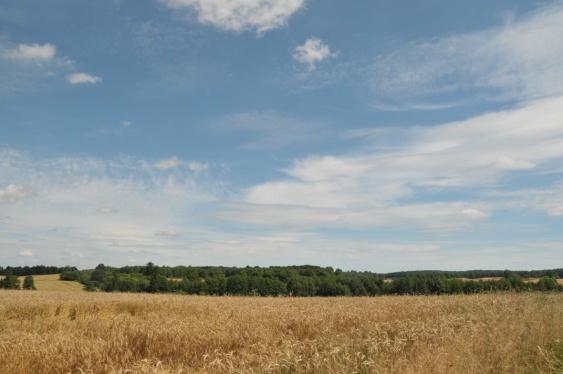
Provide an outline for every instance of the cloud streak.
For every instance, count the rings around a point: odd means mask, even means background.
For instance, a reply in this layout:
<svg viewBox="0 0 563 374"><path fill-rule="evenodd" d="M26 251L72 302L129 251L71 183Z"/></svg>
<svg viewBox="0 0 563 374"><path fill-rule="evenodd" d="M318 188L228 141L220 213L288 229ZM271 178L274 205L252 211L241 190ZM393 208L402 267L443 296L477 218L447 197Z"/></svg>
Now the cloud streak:
<svg viewBox="0 0 563 374"><path fill-rule="evenodd" d="M414 127L403 131L399 138L404 139L390 148L378 149L350 155L335 155L313 156L295 161L286 171L287 179L271 181L250 187L246 192L242 204L231 207L232 211L225 216L230 219L239 219L254 225L290 225L312 227L369 227L405 225L450 230L487 218L491 207L479 201L473 202L442 200L440 193L429 203L411 203L418 195L433 191L486 190L492 188L505 177L524 173L557 170L563 157L563 96L537 101L514 109L482 115L468 120L430 127ZM369 142L369 131L363 131ZM375 129L374 133L381 135L380 129Z"/></svg>
<svg viewBox="0 0 563 374"><path fill-rule="evenodd" d="M68 75L66 79L69 83L73 85L92 84L96 84L101 82L103 78L86 73L75 73Z"/></svg>
<svg viewBox="0 0 563 374"><path fill-rule="evenodd" d="M501 26L482 31L446 37L427 42L414 42L390 53L379 57L372 68L371 86L376 96L376 105L392 107L411 106L410 103L423 100L431 101L426 105L434 105L432 100L440 102L447 95L455 94L464 97L479 97L496 100L528 100L563 94L563 6L560 2L544 7L531 14L508 22Z"/></svg>

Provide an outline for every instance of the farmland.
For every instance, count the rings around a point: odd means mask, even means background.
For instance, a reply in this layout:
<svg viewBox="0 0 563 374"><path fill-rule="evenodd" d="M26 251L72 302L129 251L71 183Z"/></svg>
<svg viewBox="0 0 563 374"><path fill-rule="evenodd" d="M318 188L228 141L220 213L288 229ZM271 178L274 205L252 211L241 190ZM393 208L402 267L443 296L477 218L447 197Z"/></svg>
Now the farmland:
<svg viewBox="0 0 563 374"><path fill-rule="evenodd" d="M559 293L509 293L439 296L401 296L316 298L224 297L42 291L0 291L0 372L18 373L105 372L173 373L184 372L207 373L258 372L286 373L295 372L318 373L380 373L513 372L554 373L563 370L563 296Z"/></svg>
<svg viewBox="0 0 563 374"><path fill-rule="evenodd" d="M64 281L60 280L58 274L53 274L51 275L35 275L34 280L37 290L42 291L49 291L72 292L80 291L84 288L82 285L76 282L68 281ZM23 282L23 277L20 277L20 281Z"/></svg>

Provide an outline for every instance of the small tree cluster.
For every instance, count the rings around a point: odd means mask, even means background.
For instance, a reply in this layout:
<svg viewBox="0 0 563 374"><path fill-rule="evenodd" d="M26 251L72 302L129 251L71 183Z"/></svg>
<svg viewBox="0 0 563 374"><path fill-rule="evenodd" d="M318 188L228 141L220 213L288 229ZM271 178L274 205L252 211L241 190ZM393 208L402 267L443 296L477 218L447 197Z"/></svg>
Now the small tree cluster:
<svg viewBox="0 0 563 374"><path fill-rule="evenodd" d="M12 274L8 274L2 279L0 279L0 289L6 289L17 290L21 289L26 290L36 290L33 276L29 275L25 276L24 280L22 285L17 275Z"/></svg>
<svg viewBox="0 0 563 374"><path fill-rule="evenodd" d="M0 280L0 288L3 289L20 289L20 281L16 275L11 274L7 274L4 278Z"/></svg>

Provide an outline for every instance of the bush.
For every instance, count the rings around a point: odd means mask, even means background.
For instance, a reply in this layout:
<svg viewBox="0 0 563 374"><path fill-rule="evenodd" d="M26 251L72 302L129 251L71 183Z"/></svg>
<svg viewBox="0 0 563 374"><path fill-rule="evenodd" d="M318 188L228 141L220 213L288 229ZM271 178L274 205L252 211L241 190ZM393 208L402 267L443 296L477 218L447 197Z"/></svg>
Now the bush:
<svg viewBox="0 0 563 374"><path fill-rule="evenodd" d="M551 277L544 277L540 278L536 286L538 290L545 291L555 291L560 289L560 287L555 278Z"/></svg>
<svg viewBox="0 0 563 374"><path fill-rule="evenodd" d="M26 275L23 282L23 289L26 290L36 290L35 283L34 285L34 280L33 276L29 275Z"/></svg>

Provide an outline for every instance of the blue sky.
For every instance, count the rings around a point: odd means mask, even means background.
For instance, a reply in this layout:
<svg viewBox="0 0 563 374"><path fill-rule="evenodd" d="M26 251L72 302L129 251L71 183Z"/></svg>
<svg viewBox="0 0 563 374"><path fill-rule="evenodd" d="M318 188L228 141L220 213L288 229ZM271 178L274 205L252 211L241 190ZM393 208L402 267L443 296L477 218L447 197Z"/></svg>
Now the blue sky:
<svg viewBox="0 0 563 374"><path fill-rule="evenodd" d="M51 1L5 0L0 3L0 264L71 264L89 268L99 263L121 265L146 263L208 265L266 265L311 264L381 272L407 269L546 268L563 267L563 3L559 1L443 1L223 0L55 0Z"/></svg>

